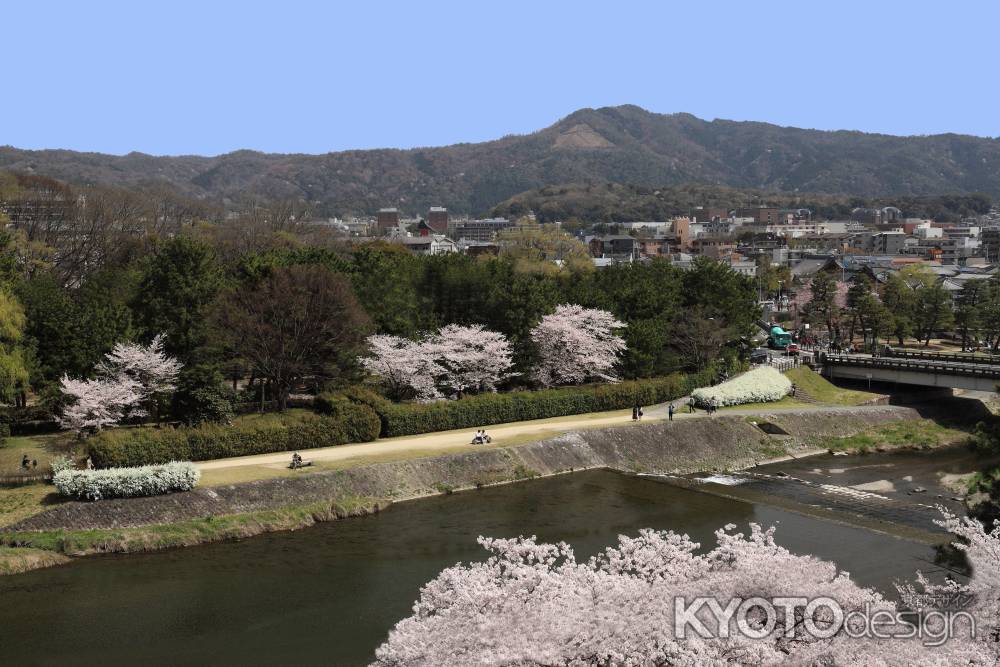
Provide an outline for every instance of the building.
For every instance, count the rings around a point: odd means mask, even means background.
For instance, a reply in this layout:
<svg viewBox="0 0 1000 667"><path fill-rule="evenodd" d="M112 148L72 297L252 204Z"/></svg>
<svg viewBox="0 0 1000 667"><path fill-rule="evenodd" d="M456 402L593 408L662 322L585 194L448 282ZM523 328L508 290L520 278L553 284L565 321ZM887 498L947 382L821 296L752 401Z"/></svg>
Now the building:
<svg viewBox="0 0 1000 667"><path fill-rule="evenodd" d="M427 225L436 233L441 234L447 233L449 225L449 217L447 209L442 207L430 207L426 221Z"/></svg>
<svg viewBox="0 0 1000 667"><path fill-rule="evenodd" d="M396 242L400 243L412 253L418 255L437 255L458 252L458 247L455 242L442 235L427 235L429 236L406 237L397 239Z"/></svg>
<svg viewBox="0 0 1000 667"><path fill-rule="evenodd" d="M771 207L751 207L735 209L734 217L741 218L752 218L754 223L767 225L787 223L791 217L789 213L780 209Z"/></svg>
<svg viewBox="0 0 1000 667"><path fill-rule="evenodd" d="M513 222L505 218L492 218L488 219L465 220L454 223L452 229L451 236L457 240L463 240L483 242L493 242L500 233L515 226Z"/></svg>
<svg viewBox="0 0 1000 667"><path fill-rule="evenodd" d="M630 262L640 258L640 244L636 238L626 235L604 235L587 237L587 244L593 258L609 259L613 261Z"/></svg>
<svg viewBox="0 0 1000 667"><path fill-rule="evenodd" d="M983 256L987 262L1000 262L1000 227L983 228L980 233L981 248Z"/></svg>
<svg viewBox="0 0 1000 667"><path fill-rule="evenodd" d="M383 208L378 211L376 218L376 225L379 233L384 233L393 228L398 228L400 221L400 211L396 208Z"/></svg>
<svg viewBox="0 0 1000 667"><path fill-rule="evenodd" d="M712 222L729 218L729 210L725 208L715 207L703 207L699 206L692 210L689 217L693 222Z"/></svg>

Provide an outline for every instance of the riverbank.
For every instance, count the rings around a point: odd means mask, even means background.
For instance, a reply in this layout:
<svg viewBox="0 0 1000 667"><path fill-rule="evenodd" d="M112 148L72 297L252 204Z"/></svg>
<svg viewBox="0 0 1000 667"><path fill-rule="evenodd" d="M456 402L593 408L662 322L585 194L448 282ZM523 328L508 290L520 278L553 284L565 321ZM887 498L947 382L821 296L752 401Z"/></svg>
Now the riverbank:
<svg viewBox="0 0 1000 667"><path fill-rule="evenodd" d="M800 455L813 449L824 438L854 435L874 426L918 418L916 412L907 408L880 406L850 409L831 408L665 421L580 430L526 444L367 465L208 488L157 497L110 500L97 503L63 502L0 531L0 544L36 548L72 556L100 553L129 553L235 539L278 530L292 530L327 521L379 511L393 502L587 469L608 468L626 472L681 473L740 470L784 454Z"/></svg>

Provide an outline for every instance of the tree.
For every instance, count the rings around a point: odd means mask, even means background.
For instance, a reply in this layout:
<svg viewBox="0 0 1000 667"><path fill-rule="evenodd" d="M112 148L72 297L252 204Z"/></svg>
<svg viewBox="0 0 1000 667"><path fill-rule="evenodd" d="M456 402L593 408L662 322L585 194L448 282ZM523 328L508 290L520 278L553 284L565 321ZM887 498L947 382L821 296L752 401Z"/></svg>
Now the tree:
<svg viewBox="0 0 1000 667"><path fill-rule="evenodd" d="M148 345L127 342L117 343L98 366L97 372L109 381L123 383L130 380L139 396L139 405L145 404L145 409L131 411L132 416L143 416L152 413L159 422L159 401L166 394L175 390L178 375L183 365L176 359L166 354L163 349L165 336L158 333Z"/></svg>
<svg viewBox="0 0 1000 667"><path fill-rule="evenodd" d="M813 278L810 285L811 298L804 308L805 319L812 324L824 324L832 340L840 340L841 336L840 325L841 312L844 305L840 297L838 287L839 283L827 272L818 272Z"/></svg>
<svg viewBox="0 0 1000 667"><path fill-rule="evenodd" d="M929 286L922 287L917 291L915 306L915 323L917 332L924 340L924 345L927 346L935 333L951 326L953 319L952 299L950 293L940 284L935 282Z"/></svg>
<svg viewBox="0 0 1000 667"><path fill-rule="evenodd" d="M1000 280L993 276L984 287L979 306L979 318L985 339L995 353L1000 345Z"/></svg>
<svg viewBox="0 0 1000 667"><path fill-rule="evenodd" d="M975 565L970 585L917 583L900 589L907 607L928 612L928 600L947 601L971 593L974 629L959 620L943 646L932 646L896 613L903 610L873 590L861 587L832 563L792 553L774 543L773 532L751 523L751 534L732 533L732 525L716 532L717 546L704 553L685 535L644 529L635 537L620 536L618 544L581 563L567 543L539 544L534 537L507 539L478 538L490 555L487 561L451 566L424 586L410 616L399 622L376 652L375 666L470 664L489 666L512 665L776 665L995 664L998 654L996 642L1000 529L987 534L979 523L948 516L943 524L966 540L968 557ZM851 617L881 618L874 638ZM935 625L932 619L915 619L924 632ZM812 606L821 597L827 603Z"/></svg>
<svg viewBox="0 0 1000 667"><path fill-rule="evenodd" d="M897 338L898 344L902 346L906 337L913 335L914 331L914 312L916 297L915 291L899 273L893 273L888 277L882 291L881 300L890 313L890 321L888 325L888 333Z"/></svg>
<svg viewBox="0 0 1000 667"><path fill-rule="evenodd" d="M722 322L707 316L705 308L700 306L692 309L686 309L672 329L672 344L680 354L686 369L696 371L704 370L715 360L719 358L722 349L734 336L734 332Z"/></svg>
<svg viewBox="0 0 1000 667"><path fill-rule="evenodd" d="M587 246L564 231L553 226L546 226L541 229L533 229L529 227L517 226L501 234L501 255L514 261L516 270L527 273L557 273L562 270L577 271L593 271L594 265Z"/></svg>
<svg viewBox="0 0 1000 667"><path fill-rule="evenodd" d="M481 325L463 326L451 324L419 342L399 337L386 335L376 335L368 337L369 356L360 357L359 361L368 373L380 379L390 397L399 400L414 398L421 400L433 400L443 396L459 398L464 394L496 390L496 386L514 375L510 370L513 365L511 347L503 334L487 330Z"/></svg>
<svg viewBox="0 0 1000 667"><path fill-rule="evenodd" d="M176 390L173 395L171 405L173 414L185 424L191 426L207 423L229 424L234 416L234 407L235 397L234 392L223 383L223 377L216 367L203 364L187 367L182 370L178 377Z"/></svg>
<svg viewBox="0 0 1000 667"><path fill-rule="evenodd" d="M581 383L589 379L596 379L613 382L617 380L614 370L622 353L627 349L625 341L614 332L627 326L607 311L584 308L578 305L563 304L558 306L553 314L544 316L539 324L531 332L531 338L538 352L539 359L533 377L544 386Z"/></svg>
<svg viewBox="0 0 1000 667"><path fill-rule="evenodd" d="M24 351L21 344L26 323L24 310L15 297L4 289L0 287L0 400L8 403L17 401L19 405L23 404L29 381L29 374Z"/></svg>
<svg viewBox="0 0 1000 667"><path fill-rule="evenodd" d="M220 301L215 314L216 331L230 353L248 361L260 376L269 380L276 392L279 411L286 409L289 392L299 383L306 380L315 386L338 376L355 362L358 350L372 323L355 297L348 278L319 265L294 265L277 268L257 283L243 285L226 293Z"/></svg>
<svg viewBox="0 0 1000 667"><path fill-rule="evenodd" d="M367 342L369 355L362 357L358 360L367 373L378 378L384 386L388 397L396 401L414 398L426 401L441 397L434 380L443 372L432 357L425 353L419 342L397 336L378 334L368 337Z"/></svg>
<svg viewBox="0 0 1000 667"><path fill-rule="evenodd" d="M163 243L145 264L133 305L141 331L147 336L165 333L165 350L188 364L194 362L196 351L208 341L208 310L222 286L222 273L212 248L204 242L187 236L178 236Z"/></svg>
<svg viewBox="0 0 1000 667"><path fill-rule="evenodd" d="M137 383L129 378L119 378L79 380L64 376L61 381L61 391L71 400L63 410L60 420L61 426L81 434L85 431L99 431L108 426L118 424L124 417L126 412L141 402L142 396Z"/></svg>
<svg viewBox="0 0 1000 667"><path fill-rule="evenodd" d="M961 336L963 352L978 345L979 333L982 318L981 305L987 291L987 280L983 279L969 280L964 283L956 299L956 305L954 317L957 331Z"/></svg>
<svg viewBox="0 0 1000 667"><path fill-rule="evenodd" d="M449 324L428 338L422 346L425 354L429 355L441 370L441 375L438 381L439 388L445 395L460 397L466 393L477 393L485 391L496 391L496 387L513 376L511 369L513 365L512 352L509 343L503 334L488 330L480 325L465 326Z"/></svg>

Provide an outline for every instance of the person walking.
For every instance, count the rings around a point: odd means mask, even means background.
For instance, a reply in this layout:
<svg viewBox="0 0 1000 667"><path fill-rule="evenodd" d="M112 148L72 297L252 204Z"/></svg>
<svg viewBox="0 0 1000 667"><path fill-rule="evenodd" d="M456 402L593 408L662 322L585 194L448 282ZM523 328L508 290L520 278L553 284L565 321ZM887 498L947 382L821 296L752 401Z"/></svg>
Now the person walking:
<svg viewBox="0 0 1000 667"><path fill-rule="evenodd" d="M675 407L673 403L670 403L668 407L668 419L669 421L673 421L674 411L675 411Z"/></svg>
<svg viewBox="0 0 1000 667"><path fill-rule="evenodd" d="M632 420L634 421L638 421L638 413L639 409L638 404L633 405L632 414Z"/></svg>

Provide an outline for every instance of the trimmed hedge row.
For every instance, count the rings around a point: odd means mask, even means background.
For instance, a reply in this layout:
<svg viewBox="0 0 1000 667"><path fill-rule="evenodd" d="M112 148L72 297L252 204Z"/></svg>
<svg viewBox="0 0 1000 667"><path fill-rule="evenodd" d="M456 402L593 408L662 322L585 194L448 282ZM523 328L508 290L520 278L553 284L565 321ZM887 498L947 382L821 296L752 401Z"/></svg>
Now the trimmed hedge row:
<svg viewBox="0 0 1000 667"><path fill-rule="evenodd" d="M62 470L54 475L53 482L61 495L86 500L96 501L106 498L118 498L160 495L173 492L192 490L200 478L200 470L190 462L179 462L175 461L162 465L146 466L126 468L114 468L102 470Z"/></svg>
<svg viewBox="0 0 1000 667"><path fill-rule="evenodd" d="M352 388L343 392L343 396L355 402L367 405L377 412L381 420L381 437L401 436L456 429L481 427L487 425L628 408L635 404L652 405L682 397L695 388L711 381L711 374L687 375L678 373L663 378L533 391L521 391L473 396L454 401L440 401L432 403L393 403L370 391L360 388Z"/></svg>
<svg viewBox="0 0 1000 667"><path fill-rule="evenodd" d="M89 454L97 468L136 466L183 460L196 461L339 445L352 442L364 442L377 439L380 428L379 416L369 406L344 400L336 402L335 411L325 415L271 415L254 418L232 425L209 425L171 430L144 428L107 431L89 441Z"/></svg>

